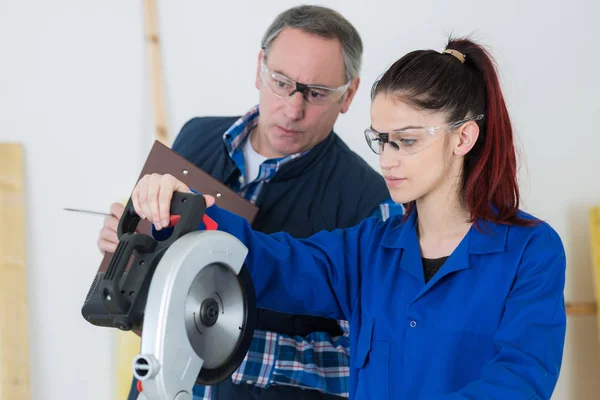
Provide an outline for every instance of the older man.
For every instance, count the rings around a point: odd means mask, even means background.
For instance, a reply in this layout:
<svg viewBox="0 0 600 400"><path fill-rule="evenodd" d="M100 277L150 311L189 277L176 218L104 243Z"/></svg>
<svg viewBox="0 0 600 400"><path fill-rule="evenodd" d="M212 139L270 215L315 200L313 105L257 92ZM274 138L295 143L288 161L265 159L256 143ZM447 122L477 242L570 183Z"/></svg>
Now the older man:
<svg viewBox="0 0 600 400"><path fill-rule="evenodd" d="M332 129L339 115L348 111L358 87L363 46L358 32L344 17L331 9L315 6L299 6L279 14L266 31L258 54L255 83L260 95L259 103L242 116L194 118L184 125L173 145L174 150L261 208L252 227L266 233L284 231L296 237L306 237L319 231L352 226L371 216L384 219L392 213L402 213L402 206L392 202L382 177L347 146ZM212 387L194 387L194 398L220 400L259 399L263 400L336 399L348 396L349 358L349 342L346 322L308 316L282 314L259 309L257 329L248 354L232 378ZM107 219L99 239L99 248L104 251L114 251L117 240L115 230L123 206L112 204L113 217ZM135 399L135 381L129 399Z"/></svg>

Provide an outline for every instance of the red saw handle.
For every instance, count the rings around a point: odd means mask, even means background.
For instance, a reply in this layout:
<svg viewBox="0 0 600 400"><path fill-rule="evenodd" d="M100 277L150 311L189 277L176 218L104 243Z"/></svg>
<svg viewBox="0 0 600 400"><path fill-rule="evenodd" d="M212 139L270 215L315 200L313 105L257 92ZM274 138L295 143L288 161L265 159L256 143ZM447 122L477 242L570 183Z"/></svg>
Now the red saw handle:
<svg viewBox="0 0 600 400"><path fill-rule="evenodd" d="M217 230L218 224L211 218L206 215L205 214L202 218L202 220L205 226L206 226L206 230Z"/></svg>
<svg viewBox="0 0 600 400"><path fill-rule="evenodd" d="M202 221L206 227L206 230L217 230L218 224L212 219L205 214L202 218ZM171 215L170 217L170 221L168 227L172 227L176 225L179 221L181 216L177 215Z"/></svg>

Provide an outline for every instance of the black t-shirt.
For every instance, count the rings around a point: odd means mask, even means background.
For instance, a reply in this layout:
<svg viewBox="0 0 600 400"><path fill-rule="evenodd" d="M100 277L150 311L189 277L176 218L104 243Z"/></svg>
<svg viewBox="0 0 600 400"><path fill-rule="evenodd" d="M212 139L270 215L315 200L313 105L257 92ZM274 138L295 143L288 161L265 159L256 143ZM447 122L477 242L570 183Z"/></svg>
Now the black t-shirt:
<svg viewBox="0 0 600 400"><path fill-rule="evenodd" d="M429 281L442 266L449 256L438 258L432 259L426 258L422 258L424 272L425 278L425 284Z"/></svg>

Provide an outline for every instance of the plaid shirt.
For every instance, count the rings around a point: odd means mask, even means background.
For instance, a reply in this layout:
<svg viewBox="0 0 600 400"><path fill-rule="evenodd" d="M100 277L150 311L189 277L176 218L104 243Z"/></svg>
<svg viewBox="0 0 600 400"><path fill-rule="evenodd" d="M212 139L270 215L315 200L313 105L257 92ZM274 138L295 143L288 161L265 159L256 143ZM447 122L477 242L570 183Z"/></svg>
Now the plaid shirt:
<svg viewBox="0 0 600 400"><path fill-rule="evenodd" d="M334 395L348 397L349 393L348 381L350 372L349 360L350 348L348 321L338 321L344 335L333 337L324 332L314 332L305 337L296 336L292 337L274 332L258 330L255 331L248 353L231 378L235 384L247 384L265 388L271 385L287 385L317 390ZM305 154L299 153L276 159L268 159L261 164L257 178L251 182L245 182L245 163L242 146L252 129L257 126L259 113L257 105L239 119L224 133L223 137L230 156L242 173L240 179L232 189L254 204L263 186L271 180L282 165ZM404 213L403 207L389 199L374 210L373 216L386 220L389 216ZM211 386L195 386L193 390L194 400L211 400Z"/></svg>

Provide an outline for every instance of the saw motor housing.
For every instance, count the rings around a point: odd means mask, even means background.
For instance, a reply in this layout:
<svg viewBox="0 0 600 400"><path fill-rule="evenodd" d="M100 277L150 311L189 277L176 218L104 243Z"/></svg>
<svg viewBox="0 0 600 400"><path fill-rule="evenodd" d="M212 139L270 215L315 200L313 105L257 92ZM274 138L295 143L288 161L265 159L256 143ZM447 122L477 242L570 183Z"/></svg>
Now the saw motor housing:
<svg viewBox="0 0 600 400"><path fill-rule="evenodd" d="M174 216L182 216L175 226L172 234L165 241L158 241L148 235L135 232L140 220L133 207L132 199L129 199L119 223L117 232L119 239L119 243L106 270L99 269L92 283L82 308L82 316L93 325L117 328L124 331L141 329L143 321L147 295L152 274L167 248L180 237L197 229L202 221L206 208L204 197L200 195L189 195L175 191L171 204L170 214Z"/></svg>
<svg viewBox="0 0 600 400"><path fill-rule="evenodd" d="M90 323L99 326L141 332L141 353L132 362L133 375L143 383L143 395L148 399L191 399L191 390L194 384L213 385L229 377L241 363L249 348L256 324L256 300L251 276L244 262L248 250L238 239L226 233L213 230L197 230L203 222L208 229L212 221L205 215L206 203L202 195L174 192L171 204L172 223L176 222L169 236L161 240L135 231L140 220L129 200L118 226L119 244L107 268L98 270L82 307L82 315Z"/></svg>

